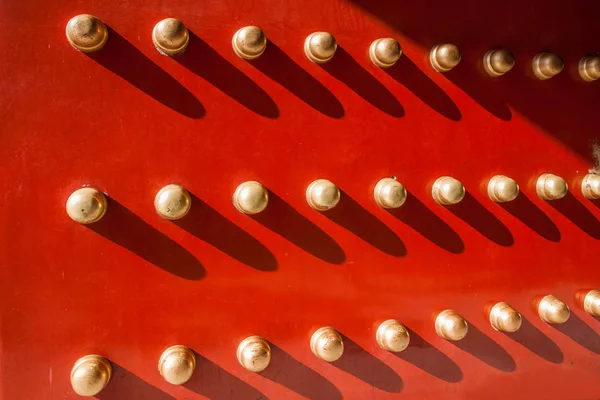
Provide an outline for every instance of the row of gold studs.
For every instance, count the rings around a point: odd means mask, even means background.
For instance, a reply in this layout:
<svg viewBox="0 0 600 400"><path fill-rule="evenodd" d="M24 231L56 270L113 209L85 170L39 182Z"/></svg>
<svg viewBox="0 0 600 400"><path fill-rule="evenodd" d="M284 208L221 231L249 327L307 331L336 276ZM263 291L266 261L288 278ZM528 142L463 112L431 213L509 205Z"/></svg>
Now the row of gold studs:
<svg viewBox="0 0 600 400"><path fill-rule="evenodd" d="M108 38L108 30L103 22L98 18L88 14L74 16L67 24L66 31L67 38L73 47L83 52L92 52L102 49ZM174 18L167 18L157 23L152 32L152 40L157 50L164 55L173 56L183 53L186 49L189 41L189 31L182 22ZM247 26L237 30L232 39L232 46L235 54L244 59L249 60L257 58L265 51L267 44L267 37L261 29L255 26ZM330 32L314 32L307 37L304 43L304 50L307 57L315 63L325 63L332 59L337 49L336 38ZM392 67L402 55L402 48L398 41L392 38L379 38L372 42L369 49L369 54L373 63L382 68ZM457 66L461 59L460 51L456 45L446 43L434 46L430 52L430 63L437 72L446 72ZM515 63L515 59L512 53L505 49L494 49L486 53L483 59L483 67L490 76L497 77L503 75L512 69ZM551 53L540 53L533 58L532 69L535 76L542 81L551 78L563 70L564 62L558 55ZM581 59L578 66L580 77L585 81L590 82L600 78L600 56L588 56Z"/></svg>

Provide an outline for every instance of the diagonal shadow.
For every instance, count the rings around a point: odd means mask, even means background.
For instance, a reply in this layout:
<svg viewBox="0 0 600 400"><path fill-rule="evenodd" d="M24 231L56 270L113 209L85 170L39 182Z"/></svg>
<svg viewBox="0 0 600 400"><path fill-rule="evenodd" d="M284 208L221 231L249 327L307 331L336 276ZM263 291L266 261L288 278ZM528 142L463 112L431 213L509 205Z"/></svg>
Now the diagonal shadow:
<svg viewBox="0 0 600 400"><path fill-rule="evenodd" d="M156 400L175 400L175 397L168 394L146 382L123 367L111 361L112 373L109 384L94 398L101 400L145 400L149 399Z"/></svg>
<svg viewBox="0 0 600 400"><path fill-rule="evenodd" d="M595 239L600 239L600 222L593 213L592 213L582 204L575 197L571 192L568 192L566 196L559 200L548 202L552 207L563 215L584 232Z"/></svg>
<svg viewBox="0 0 600 400"><path fill-rule="evenodd" d="M469 321L468 333L463 340L452 342L451 343L474 356L478 359L494 368L506 372L512 372L516 370L516 363L512 356L498 344L482 332Z"/></svg>
<svg viewBox="0 0 600 400"><path fill-rule="evenodd" d="M563 362L564 357L559 347L549 338L522 316L522 324L519 330L513 333L503 333L516 342L522 345L538 356L552 363L559 364Z"/></svg>
<svg viewBox="0 0 600 400"><path fill-rule="evenodd" d="M588 325L575 314L572 311L569 319L563 324L552 325L555 329L569 337L583 347L596 354L600 354L600 336Z"/></svg>
<svg viewBox="0 0 600 400"><path fill-rule="evenodd" d="M546 239L553 242L559 242L561 239L561 234L554 222L527 197L524 193L520 193L514 201L502 203L496 203L501 207L518 219L537 234Z"/></svg>

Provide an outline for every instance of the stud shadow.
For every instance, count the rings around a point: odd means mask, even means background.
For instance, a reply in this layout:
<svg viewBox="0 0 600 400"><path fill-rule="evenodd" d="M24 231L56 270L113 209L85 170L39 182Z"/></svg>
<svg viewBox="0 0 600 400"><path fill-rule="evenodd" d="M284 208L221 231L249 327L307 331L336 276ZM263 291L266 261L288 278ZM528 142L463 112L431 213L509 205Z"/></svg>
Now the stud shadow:
<svg viewBox="0 0 600 400"><path fill-rule="evenodd" d="M462 340L451 343L474 356L476 358L496 369L506 372L512 372L516 370L516 363L512 356L498 344L482 332L469 321L468 333L466 337Z"/></svg>
<svg viewBox="0 0 600 400"><path fill-rule="evenodd" d="M393 215L401 221L412 228L424 237L439 247L447 251L458 255L464 251L465 246L459 235L445 222L438 216L425 206L417 197L409 194L404 205L400 208L387 210Z"/></svg>
<svg viewBox="0 0 600 400"><path fill-rule="evenodd" d="M456 383L462 381L463 374L459 366L446 355L433 346L409 328L408 330L410 335L410 345L404 351L397 353L390 353L411 364L429 374L437 378L450 383Z"/></svg>
<svg viewBox="0 0 600 400"><path fill-rule="evenodd" d="M448 210L468 224L474 229L487 238L497 244L503 246L508 247L514 245L514 239L512 234L508 228L495 216L478 201L468 191L461 202L457 204L447 206Z"/></svg>
<svg viewBox="0 0 600 400"><path fill-rule="evenodd" d="M362 98L381 111L393 117L399 118L404 116L405 112L403 107L395 96L378 80L366 70L349 54L342 47L338 46L334 57L328 62L320 65L323 69L342 82Z"/></svg>
<svg viewBox="0 0 600 400"><path fill-rule="evenodd" d="M380 360L362 348L346 336L342 334L344 346L344 352L343 356L331 364L336 367L354 376L368 384L386 392L395 393L401 392L403 388L403 382L399 375L391 368Z"/></svg>
<svg viewBox="0 0 600 400"><path fill-rule="evenodd" d="M555 329L566 335L583 347L596 354L600 354L600 336L588 325L575 314L572 311L569 319L563 324L552 325Z"/></svg>
<svg viewBox="0 0 600 400"><path fill-rule="evenodd" d="M251 111L267 118L276 119L280 115L278 107L272 98L257 84L218 53L205 42L190 31L190 40L185 53L173 58L178 62L193 73L206 80L227 95Z"/></svg>
<svg viewBox="0 0 600 400"><path fill-rule="evenodd" d="M563 199L548 202L552 207L563 215L584 232L595 239L600 239L600 222L593 213L588 210L579 200L575 198L571 192L567 192L567 194Z"/></svg>
<svg viewBox="0 0 600 400"><path fill-rule="evenodd" d="M273 192L269 191L269 205L263 212L250 216L262 225L278 234L310 254L324 261L334 264L342 264L345 260L345 254L343 250L335 240L325 232L297 211Z"/></svg>
<svg viewBox="0 0 600 400"><path fill-rule="evenodd" d="M562 363L564 357L562 352L558 346L549 338L522 316L522 323L521 327L517 332L511 333L503 333L508 337L527 348L529 350L540 357L552 363L558 364Z"/></svg>
<svg viewBox="0 0 600 400"><path fill-rule="evenodd" d="M259 373L264 377L280 384L303 397L315 400L340 400L343 398L338 388L325 378L313 370L298 361L282 349L270 343L272 355L272 361L270 366L265 370Z"/></svg>
<svg viewBox="0 0 600 400"><path fill-rule="evenodd" d="M90 58L115 74L119 76L140 90L166 106L183 115L195 119L204 117L206 113L205 109L198 99L185 87L114 30L110 29L109 45L105 46L102 51L86 54Z"/></svg>
<svg viewBox="0 0 600 400"><path fill-rule="evenodd" d="M110 382L95 398L102 400L144 400L148 399L157 400L175 400L175 397L168 394L146 382L123 367L111 361L112 371Z"/></svg>
<svg viewBox="0 0 600 400"><path fill-rule="evenodd" d="M518 219L536 233L546 239L553 242L559 242L561 239L561 234L554 222L527 197L524 193L520 193L514 201L502 203L497 203L498 205Z"/></svg>
<svg viewBox="0 0 600 400"><path fill-rule="evenodd" d="M395 65L384 69L392 78L405 87L427 105L440 114L453 121L459 121L462 117L461 112L452 99L432 80L424 73L423 73L404 53Z"/></svg>
<svg viewBox="0 0 600 400"><path fill-rule="evenodd" d="M258 270L265 271L275 271L278 266L277 260L272 252L265 246L251 235L230 221L192 193L192 206L188 214L183 219L171 221L198 238L210 244L224 253L244 264Z"/></svg>
<svg viewBox="0 0 600 400"><path fill-rule="evenodd" d="M108 198L108 211L102 219L92 224L84 226L90 229L122 247L127 249L150 263L184 279L199 280L205 275L204 267L190 252L168 237L144 221L132 212L112 198Z"/></svg>
<svg viewBox="0 0 600 400"><path fill-rule="evenodd" d="M406 247L399 237L387 226L365 209L346 193L341 190L341 198L337 206L324 212L322 214L354 234L366 242L385 253L395 257L404 257L407 253Z"/></svg>

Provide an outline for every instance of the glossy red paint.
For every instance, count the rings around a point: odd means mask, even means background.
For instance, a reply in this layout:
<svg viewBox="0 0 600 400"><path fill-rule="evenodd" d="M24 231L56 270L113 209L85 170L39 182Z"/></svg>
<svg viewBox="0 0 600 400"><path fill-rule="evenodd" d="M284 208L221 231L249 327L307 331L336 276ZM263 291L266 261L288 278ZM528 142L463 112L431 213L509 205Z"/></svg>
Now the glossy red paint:
<svg viewBox="0 0 600 400"><path fill-rule="evenodd" d="M580 0L558 5L541 0L490 2L259 0L146 1L10 0L0 2L0 169L0 378L0 392L3 399L72 399L68 373L77 357L95 352L112 360L115 375L98 399L311 398L593 399L599 394L600 325L573 303L576 290L600 287L597 256L600 233L600 204L583 198L576 183L593 165L591 144L597 137L598 83L583 83L575 77L578 58L600 49L599 2ZM89 56L71 49L64 35L65 22L78 13L93 13L110 26L109 42L101 52ZM81 226L68 219L63 206L70 192L83 185L94 185L110 196L108 213L97 225ZM160 353L172 344L186 344L198 353L198 366L192 381L182 387L169 386L156 371ZM193 33L187 53L173 59L161 55L152 47L151 30L164 17L179 17ZM167 183L181 183L194 194L191 214L175 223L158 218L153 208L154 193ZM273 345L272 365L260 375L244 371L235 358L236 344L249 334L264 335ZM241 214L231 204L234 187L248 179L260 180L272 191L270 207L256 218ZM310 332L323 325L334 325L346 338L345 356L332 365L317 360L309 351ZM231 35L247 23L261 26L271 41L262 57L250 63L238 58L231 49ZM311 210L304 200L304 188L315 178L329 178L344 191L340 206L324 214ZM397 355L380 350L374 341L377 322L396 317L411 329L411 347ZM518 334L494 332L482 314L486 304L505 300L521 311L525 321ZM319 67L303 56L303 39L314 30L332 31L341 46L331 63ZM403 209L389 212L377 207L371 194L379 178L396 175L411 193ZM432 314L451 307L468 319L471 331L463 341L453 344L435 336ZM544 324L531 308L534 297L551 293L571 306L572 318L561 328ZM430 196L430 183L445 173L463 181L470 195L456 207L439 207ZM370 63L367 51L372 39L397 37L405 52L395 67L383 71ZM530 58L541 50L553 50L563 57L568 68L555 78L541 83L528 75ZM498 46L509 48L516 55L517 67L504 77L491 79L478 68L485 51ZM484 189L486 180L498 172L518 180L523 195L504 207L488 200ZM428 48L439 42L457 43L463 53L462 63L448 74L436 73L427 62ZM542 172L558 173L570 181L571 195L550 204L536 197L533 181Z"/></svg>

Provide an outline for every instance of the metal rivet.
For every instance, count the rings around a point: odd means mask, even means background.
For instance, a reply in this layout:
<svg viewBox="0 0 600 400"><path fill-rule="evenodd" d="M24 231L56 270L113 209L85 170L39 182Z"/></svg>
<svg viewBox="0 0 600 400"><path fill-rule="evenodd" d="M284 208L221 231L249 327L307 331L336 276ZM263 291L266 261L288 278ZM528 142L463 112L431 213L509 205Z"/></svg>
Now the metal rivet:
<svg viewBox="0 0 600 400"><path fill-rule="evenodd" d="M335 37L331 33L325 32L314 32L307 37L304 44L304 50L307 57L312 61L316 63L326 63L333 57L337 49L337 45Z"/></svg>
<svg viewBox="0 0 600 400"><path fill-rule="evenodd" d="M239 345L237 349L237 359L241 366L252 372L260 372L267 368L271 359L271 350L267 341L263 338L259 336L250 336L243 340Z"/></svg>
<svg viewBox="0 0 600 400"><path fill-rule="evenodd" d="M583 307L585 312L595 317L600 317L600 290L591 290L585 294L583 303Z"/></svg>
<svg viewBox="0 0 600 400"><path fill-rule="evenodd" d="M95 188L89 187L85 187L74 191L69 197L66 203L66 211L71 219L82 224L90 224L99 220L105 215L107 208L107 200L105 195Z"/></svg>
<svg viewBox="0 0 600 400"><path fill-rule="evenodd" d="M600 79L600 56L588 56L581 59L578 66L579 73L582 79L588 82L591 82Z"/></svg>
<svg viewBox="0 0 600 400"><path fill-rule="evenodd" d="M536 183L536 191L539 197L544 200L557 200L565 197L568 192L568 186L565 180L562 178L553 174L547 173L541 175L538 179Z"/></svg>
<svg viewBox="0 0 600 400"><path fill-rule="evenodd" d="M561 72L564 67L563 61L560 57L555 54L549 53L540 53L535 56L532 62L532 66L534 74L538 79L543 80L549 79Z"/></svg>
<svg viewBox="0 0 600 400"><path fill-rule="evenodd" d="M106 44L108 37L108 30L105 24L97 17L87 14L80 14L70 19L66 26L66 35L69 42L75 49L85 53L91 53L99 50Z"/></svg>
<svg viewBox="0 0 600 400"><path fill-rule="evenodd" d="M516 332L521 327L522 321L521 314L511 306L505 302L497 302L491 309L489 315L490 324L496 330L504 332Z"/></svg>
<svg viewBox="0 0 600 400"><path fill-rule="evenodd" d="M466 335L468 331L468 325L465 319L453 310L444 310L436 316L435 325L436 333L441 337L448 340L455 341L463 339Z"/></svg>
<svg viewBox="0 0 600 400"><path fill-rule="evenodd" d="M70 380L73 390L80 396L94 396L101 392L111 379L112 369L110 362L106 359L98 355L86 355L75 362L70 375Z"/></svg>
<svg viewBox="0 0 600 400"><path fill-rule="evenodd" d="M402 206L406 200L407 192L404 186L394 178L384 178L379 180L374 189L374 198L378 205L384 208L389 209L397 208Z"/></svg>
<svg viewBox="0 0 600 400"><path fill-rule="evenodd" d="M317 179L309 185L306 191L306 200L311 207L319 211L326 211L336 206L340 199L340 192L337 186L330 181L325 179Z"/></svg>
<svg viewBox="0 0 600 400"><path fill-rule="evenodd" d="M187 28L180 20L173 18L166 18L157 23L154 28L152 34L152 39L155 47L162 55L173 56L183 53L187 48L189 41L189 33Z"/></svg>
<svg viewBox="0 0 600 400"><path fill-rule="evenodd" d="M519 186L516 181L506 176L502 175L495 175L489 181L487 189L489 198L495 202L507 202L512 201L518 197L519 193Z"/></svg>
<svg viewBox="0 0 600 400"><path fill-rule="evenodd" d="M568 306L563 302L557 298L551 295L547 295L542 298L538 306L538 313L541 319L546 322L552 324L560 324L565 323L569 319L570 315L570 310Z"/></svg>
<svg viewBox="0 0 600 400"><path fill-rule="evenodd" d="M583 178L581 189L584 196L589 199L600 199L600 175L594 174L588 174Z"/></svg>
<svg viewBox="0 0 600 400"><path fill-rule="evenodd" d="M498 49L494 50L491 50L486 53L483 60L483 64L484 68L489 75L493 77L498 77L503 75L508 72L513 68L515 63L515 59L512 53L505 49Z"/></svg>
<svg viewBox="0 0 600 400"><path fill-rule="evenodd" d="M449 205L459 203L464 197L466 193L465 189L461 182L449 176L442 176L435 181L432 188L432 196L436 202L442 205Z"/></svg>
<svg viewBox="0 0 600 400"><path fill-rule="evenodd" d="M329 362L333 362L337 360L343 355L344 347L341 335L332 327L322 327L315 331L312 336L310 342L310 348L314 355L320 359Z"/></svg>
<svg viewBox="0 0 600 400"><path fill-rule="evenodd" d="M382 68L387 68L393 66L398 61L402 54L402 48L398 41L392 38L380 38L372 42L369 49L369 55L372 62L376 65Z"/></svg>
<svg viewBox="0 0 600 400"><path fill-rule="evenodd" d="M158 191L155 197L154 205L157 212L160 216L166 219L173 220L179 219L185 216L189 211L191 207L191 196L185 188L179 185L173 184L169 184Z"/></svg>
<svg viewBox="0 0 600 400"><path fill-rule="evenodd" d="M235 53L242 59L251 60L258 58L265 51L267 44L267 39L265 34L259 27L253 26L247 26L238 30L234 35L232 39L232 46Z"/></svg>
<svg viewBox="0 0 600 400"><path fill-rule="evenodd" d="M430 54L430 62L434 69L439 72L445 72L449 71L458 65L461 60L461 56L458 47L452 44L438 44L431 49Z"/></svg>
<svg viewBox="0 0 600 400"><path fill-rule="evenodd" d="M196 359L192 350L185 346L181 345L176 345L168 348L163 352L159 360L158 369L161 375L169 383L175 385L181 385L187 382L191 377L196 366Z"/></svg>
<svg viewBox="0 0 600 400"><path fill-rule="evenodd" d="M393 352L400 352L404 350L408 347L410 340L410 336L408 330L400 323L397 320L389 319L380 324L376 332L376 340L378 344L382 349Z"/></svg>
<svg viewBox="0 0 600 400"><path fill-rule="evenodd" d="M256 214L261 212L268 206L268 191L262 184L256 181L247 181L239 185L236 189L233 196L233 203L237 210L246 214Z"/></svg>

